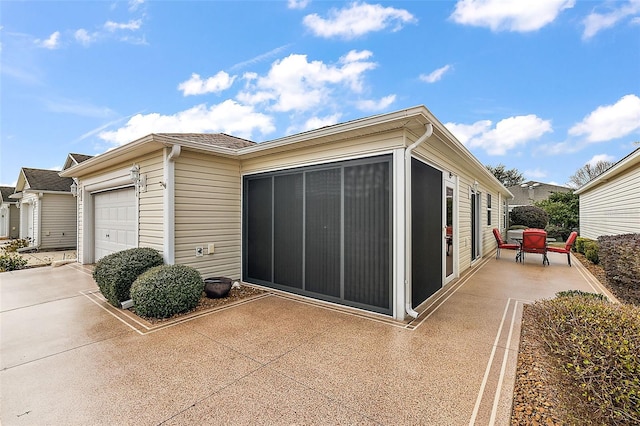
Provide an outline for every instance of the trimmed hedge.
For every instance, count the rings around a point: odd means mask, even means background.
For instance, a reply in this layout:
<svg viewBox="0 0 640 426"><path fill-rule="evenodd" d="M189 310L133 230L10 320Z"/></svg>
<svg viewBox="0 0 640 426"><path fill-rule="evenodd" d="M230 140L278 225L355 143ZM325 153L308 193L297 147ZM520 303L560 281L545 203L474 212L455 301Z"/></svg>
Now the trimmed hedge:
<svg viewBox="0 0 640 426"><path fill-rule="evenodd" d="M640 307L627 304L616 304L608 302L595 295L590 295L579 292L564 292L555 299L538 301L531 305L532 317L548 352L563 378L563 403L570 418L568 424L590 424L627 425L640 423L640 326Z"/></svg>
<svg viewBox="0 0 640 426"><path fill-rule="evenodd" d="M542 209L535 206L517 206L519 207L514 207L510 214L510 223L517 225L523 225L529 228L545 229L549 221L549 215Z"/></svg>
<svg viewBox="0 0 640 426"><path fill-rule="evenodd" d="M628 302L640 305L640 234L624 234L626 235L608 236L603 236L598 238L598 243L600 250L600 257L602 264L608 283L616 289L616 294L621 296Z"/></svg>
<svg viewBox="0 0 640 426"><path fill-rule="evenodd" d="M196 307L204 291L204 282L200 274L196 269L183 265L164 265L150 269L138 277L131 287L131 294L137 314L144 317L161 318L167 318L179 313L188 311Z"/></svg>
<svg viewBox="0 0 640 426"><path fill-rule="evenodd" d="M163 258L157 250L150 248L134 248L110 254L98 261L94 270L93 276L103 296L115 307L120 307L121 302L131 299L130 290L133 283L140 274L153 267L163 264Z"/></svg>

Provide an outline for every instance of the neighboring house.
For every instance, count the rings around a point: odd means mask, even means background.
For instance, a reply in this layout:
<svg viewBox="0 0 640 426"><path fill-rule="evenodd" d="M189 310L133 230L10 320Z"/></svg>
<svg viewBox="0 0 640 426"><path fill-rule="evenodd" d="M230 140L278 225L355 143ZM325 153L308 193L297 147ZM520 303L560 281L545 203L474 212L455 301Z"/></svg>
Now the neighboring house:
<svg viewBox="0 0 640 426"><path fill-rule="evenodd" d="M587 238L594 239L604 235L613 235L633 233L640 233L640 147L616 163L610 168L575 191L579 195L580 223L580 235Z"/></svg>
<svg viewBox="0 0 640 426"><path fill-rule="evenodd" d="M9 198L14 193L15 189L14 187L2 186L0 188L0 239L5 238L19 238L19 228L20 220L19 211L16 200Z"/></svg>
<svg viewBox="0 0 640 426"><path fill-rule="evenodd" d="M509 191L514 195L514 198L508 201L508 208L510 212L514 207L534 205L534 203L548 199L552 192L566 193L572 190L570 187L548 184L534 181L529 181L521 184L508 187Z"/></svg>
<svg viewBox="0 0 640 426"><path fill-rule="evenodd" d="M30 246L40 249L53 249L76 248L77 230L77 216L76 199L72 196L70 188L73 183L72 179L68 177L60 177L57 171L22 167L20 171L13 197L18 200L20 211L20 225L19 238L30 238Z"/></svg>
<svg viewBox="0 0 640 426"><path fill-rule="evenodd" d="M513 195L423 106L342 123L258 144L224 134L151 134L80 163L59 174L78 179L78 260L89 265L109 253L132 247L152 247L161 251L167 264L186 264L199 270L203 276L223 276L404 319L431 296L496 248L491 228L498 227L505 200Z"/></svg>
<svg viewBox="0 0 640 426"><path fill-rule="evenodd" d="M63 171L73 166L81 163L93 157L93 156L82 154L71 153L69 154L68 154L67 158L63 167Z"/></svg>

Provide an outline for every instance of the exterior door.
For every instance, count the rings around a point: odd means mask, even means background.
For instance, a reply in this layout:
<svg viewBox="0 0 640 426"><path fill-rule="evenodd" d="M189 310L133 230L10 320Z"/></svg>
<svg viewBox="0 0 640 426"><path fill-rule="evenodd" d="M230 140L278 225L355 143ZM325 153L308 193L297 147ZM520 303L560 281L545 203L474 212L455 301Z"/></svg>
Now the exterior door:
<svg viewBox="0 0 640 426"><path fill-rule="evenodd" d="M135 192L133 188L126 188L115 190L94 194L94 226L95 262L108 254L127 249L137 247L137 217Z"/></svg>
<svg viewBox="0 0 640 426"><path fill-rule="evenodd" d="M445 197L444 202L443 224L444 230L444 253L443 270L445 271L444 278L444 282L447 283L457 276L457 261L457 246L456 242L458 235L458 231L456 225L456 219L457 215L456 208L455 185L454 178L445 177L444 182L444 193Z"/></svg>

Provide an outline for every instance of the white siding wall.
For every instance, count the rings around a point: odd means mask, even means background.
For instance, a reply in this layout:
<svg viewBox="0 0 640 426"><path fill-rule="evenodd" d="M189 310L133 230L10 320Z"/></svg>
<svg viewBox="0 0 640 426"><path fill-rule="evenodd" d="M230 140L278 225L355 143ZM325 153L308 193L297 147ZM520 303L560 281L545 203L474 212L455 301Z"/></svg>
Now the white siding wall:
<svg viewBox="0 0 640 426"><path fill-rule="evenodd" d="M580 235L587 238L595 239L603 235L612 235L632 233L640 233L640 168L632 169L580 195Z"/></svg>
<svg viewBox="0 0 640 426"><path fill-rule="evenodd" d="M184 150L175 163L175 263L191 266L199 270L204 277L224 276L236 279L241 276L241 182L239 161L195 153ZM195 250L199 245L206 249L203 257L195 257ZM206 254L207 243L215 244L214 254Z"/></svg>
<svg viewBox="0 0 640 426"><path fill-rule="evenodd" d="M164 168L164 159L162 151L158 151L140 158L136 162L140 167L140 173L146 175L147 181L146 192L140 193L139 206L139 247L150 247L162 252L164 245L163 240L164 236L163 217L163 211L164 207L163 200L165 189L160 183L164 180L163 172Z"/></svg>
<svg viewBox="0 0 640 426"><path fill-rule="evenodd" d="M76 248L76 243L77 230L76 223L76 199L70 194L49 194L45 193L40 200L40 247L43 249Z"/></svg>

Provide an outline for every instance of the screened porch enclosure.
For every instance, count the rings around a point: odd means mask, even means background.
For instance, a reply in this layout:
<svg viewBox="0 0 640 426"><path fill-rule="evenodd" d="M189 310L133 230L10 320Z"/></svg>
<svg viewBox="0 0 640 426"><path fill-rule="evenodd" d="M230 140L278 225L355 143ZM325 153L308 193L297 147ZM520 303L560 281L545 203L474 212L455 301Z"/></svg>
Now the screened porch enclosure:
<svg viewBox="0 0 640 426"><path fill-rule="evenodd" d="M304 295L386 314L392 314L392 224L391 155L247 176L243 177L243 280L250 282Z"/></svg>

